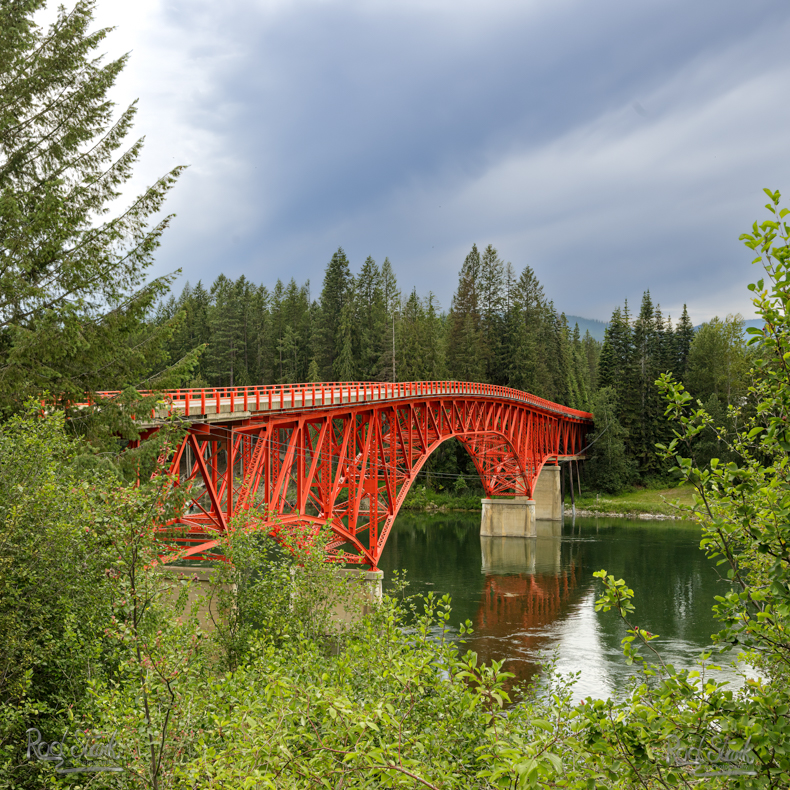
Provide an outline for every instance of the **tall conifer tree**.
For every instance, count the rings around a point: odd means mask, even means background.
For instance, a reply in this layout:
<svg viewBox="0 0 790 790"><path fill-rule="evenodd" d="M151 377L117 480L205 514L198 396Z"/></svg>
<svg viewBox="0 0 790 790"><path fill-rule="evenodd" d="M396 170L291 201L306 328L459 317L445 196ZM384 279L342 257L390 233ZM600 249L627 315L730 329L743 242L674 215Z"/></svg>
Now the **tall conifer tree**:
<svg viewBox="0 0 790 790"><path fill-rule="evenodd" d="M452 301L448 323L447 363L450 376L456 380L483 381L485 374L485 361L482 353L478 288L481 264L480 255L475 244L465 259L459 277L459 284Z"/></svg>
<svg viewBox="0 0 790 790"><path fill-rule="evenodd" d="M480 335L480 349L486 382L502 385L506 383L506 372L503 368L503 345L505 326L505 275L504 264L493 245L489 244L484 251L480 264L478 291L479 295Z"/></svg>
<svg viewBox="0 0 790 790"><path fill-rule="evenodd" d="M392 265L388 258L385 258L380 270L380 281L385 308L385 326L383 330L382 352L380 357L376 379L386 381L394 381L397 377L397 361L398 353L396 343L396 325L400 308L400 292L398 288L397 281Z"/></svg>
<svg viewBox="0 0 790 790"><path fill-rule="evenodd" d="M335 363L347 339L341 337L340 329L345 306L352 296L353 278L350 271L349 263L342 248L338 248L327 265L320 300L320 312L318 318L317 347L316 352L317 361L322 378L326 381L332 381L335 375ZM353 333L353 316L347 313L345 317L349 331Z"/></svg>
<svg viewBox="0 0 790 790"><path fill-rule="evenodd" d="M359 375L364 380L376 380L381 372L381 359L385 352L388 326L387 315L387 308L380 270L373 258L369 256L364 263L357 278L356 287L356 311L359 322Z"/></svg>
<svg viewBox="0 0 790 790"><path fill-rule="evenodd" d="M676 377L685 382L687 373L687 368L689 351L695 335L695 331L687 310L687 306L684 304L682 314L674 333L674 364L672 369Z"/></svg>
<svg viewBox="0 0 790 790"><path fill-rule="evenodd" d="M78 0L70 11L62 8L47 32L36 23L36 14L46 6L45 0L0 3L0 234L0 369L0 409L8 411L47 389L66 400L81 400L85 391L121 388L146 380L149 386L157 383L156 373L164 367L161 385L177 383L193 363L167 371L165 343L174 329L172 318L162 324L148 320L154 304L166 292L171 278L159 278L146 283L146 274L170 217L151 225L182 168L173 169L120 210L112 206L131 177L142 148L142 139L128 143L136 110L136 103L117 115L109 94L127 61L127 55L104 63L97 51L111 30L92 29L94 4L91 0Z"/></svg>

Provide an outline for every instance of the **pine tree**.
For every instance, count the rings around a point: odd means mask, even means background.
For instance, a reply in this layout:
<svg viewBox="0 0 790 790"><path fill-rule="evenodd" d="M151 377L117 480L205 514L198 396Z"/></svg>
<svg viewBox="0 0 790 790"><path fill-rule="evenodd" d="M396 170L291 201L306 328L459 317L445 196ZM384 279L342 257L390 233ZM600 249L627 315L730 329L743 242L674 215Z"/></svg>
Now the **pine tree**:
<svg viewBox="0 0 790 790"><path fill-rule="evenodd" d="M425 315L422 303L418 296L415 287L404 304L397 334L397 345L399 350L400 368L400 379L406 381L427 379L425 352L424 333Z"/></svg>
<svg viewBox="0 0 790 790"><path fill-rule="evenodd" d="M338 381L356 381L356 368L354 352L354 322L353 299L348 299L342 309L337 341L339 348L339 352L336 357L333 364L334 379Z"/></svg>
<svg viewBox="0 0 790 790"><path fill-rule="evenodd" d="M208 352L208 359L211 383L217 386L236 386L240 367L243 372L243 331L242 306L238 289L233 281L221 274L212 286L211 291L212 303L207 317L211 335L211 341Z"/></svg>
<svg viewBox="0 0 790 790"><path fill-rule="evenodd" d="M397 377L397 360L398 354L395 342L396 336L396 326L400 309L400 292L397 285L397 280L389 259L385 258L380 270L380 282L385 309L384 325L382 329L382 350L375 379L385 381L395 381Z"/></svg>
<svg viewBox="0 0 790 790"><path fill-rule="evenodd" d="M635 322L633 332L638 400L636 420L637 425L630 438L630 448L639 465L641 473L648 475L657 471L658 465L655 448L655 444L657 440L656 423L661 413L660 395L655 383L661 372L659 365L661 350L660 328L649 291L645 291L643 297L640 312Z"/></svg>
<svg viewBox="0 0 790 790"><path fill-rule="evenodd" d="M572 350L573 368L572 373L574 377L578 394L577 408L584 410L588 409L591 392L591 388L588 377L589 373L587 362L578 324L579 323L575 323L572 337Z"/></svg>
<svg viewBox="0 0 790 790"><path fill-rule="evenodd" d="M274 363L274 380L280 382L285 375L281 348L287 323L287 316L284 308L285 296L285 288L279 277L271 294L271 330L272 356Z"/></svg>
<svg viewBox="0 0 790 790"><path fill-rule="evenodd" d="M480 346L486 382L502 385L506 383L507 377L503 365L503 338L505 327L505 278L504 263L498 256L497 250L490 244L486 247L481 260L479 278Z"/></svg>
<svg viewBox="0 0 790 790"><path fill-rule="evenodd" d="M272 362L271 333L271 319L269 311L270 296L266 287L261 285L256 288L250 298L252 344L254 364L250 374L253 383L264 384L273 381Z"/></svg>
<svg viewBox="0 0 790 790"><path fill-rule="evenodd" d="M292 277L285 289L282 304L284 327L281 343L290 329L288 342L291 348L289 352L293 358L289 368L291 371L290 375L294 381L301 381L306 376L310 358L311 314L309 299L309 282L300 287Z"/></svg>
<svg viewBox="0 0 790 790"><path fill-rule="evenodd" d="M622 309L616 306L606 330L599 362L598 380L599 388L611 388L616 398L618 421L626 432L629 452L632 452L633 433L638 430L640 413L639 406L639 395L635 373L635 354L633 336L627 299Z"/></svg>
<svg viewBox="0 0 790 790"><path fill-rule="evenodd" d="M253 341L253 328L254 318L252 313L253 307L252 296L254 292L254 286L247 280L245 276L241 275L234 285L234 298L237 305L239 322L239 343L237 371L235 375L236 386L244 386L254 383L250 373L250 362L254 360Z"/></svg>
<svg viewBox="0 0 790 790"><path fill-rule="evenodd" d="M578 409L580 402L580 395L574 373L574 363L572 347L572 339L565 314L557 315L551 303L553 319L553 352L549 358L553 381L553 391L551 399L555 401Z"/></svg>
<svg viewBox="0 0 790 790"><path fill-rule="evenodd" d="M369 256L364 263L356 280L356 312L359 322L359 356L358 365L360 376L363 380L374 380L379 379L381 359L385 353L387 336L387 309L381 273L373 258Z"/></svg>
<svg viewBox="0 0 790 790"><path fill-rule="evenodd" d="M549 355L546 351L552 338L551 317L543 289L531 267L526 266L512 290L510 317L510 327L507 331L512 340L513 354L507 362L509 386L548 398L553 392L553 385L547 361Z"/></svg>
<svg viewBox="0 0 790 790"><path fill-rule="evenodd" d="M591 408L595 417L595 426L593 440L585 467L585 478L593 488L612 493L618 493L634 479L633 463L626 453L625 441L629 438L627 432L622 426L618 418L618 395L611 387L602 387L593 397Z"/></svg>
<svg viewBox="0 0 790 790"><path fill-rule="evenodd" d="M589 393L595 392L598 388L598 368L600 357L602 344L593 338L587 329L582 340L583 353L586 364L586 372L587 388Z"/></svg>
<svg viewBox="0 0 790 790"><path fill-rule="evenodd" d="M424 333L425 359L425 375L428 380L436 381L445 379L446 375L444 342L446 333L446 327L440 312L440 306L434 294L430 291L424 302L425 329Z"/></svg>
<svg viewBox="0 0 790 790"><path fill-rule="evenodd" d="M299 374L299 339L291 324L287 324L282 338L278 344L277 350L279 355L280 364L280 368L283 372L278 383L287 384L296 383L302 380Z"/></svg>

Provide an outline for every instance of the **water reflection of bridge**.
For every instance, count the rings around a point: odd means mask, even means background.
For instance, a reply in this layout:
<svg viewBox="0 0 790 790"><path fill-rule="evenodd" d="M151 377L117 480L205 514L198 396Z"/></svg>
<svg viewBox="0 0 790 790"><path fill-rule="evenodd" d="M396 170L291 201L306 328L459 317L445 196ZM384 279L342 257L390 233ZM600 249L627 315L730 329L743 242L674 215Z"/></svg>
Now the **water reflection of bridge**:
<svg viewBox="0 0 790 790"><path fill-rule="evenodd" d="M580 580L581 557L579 544L561 541L561 524L556 522L538 522L538 533L541 537L525 539L481 536L482 566L485 582L474 623L476 634L467 645L477 652L481 660L489 662L493 659L505 660L503 669L514 674L517 680L529 680L538 669L538 656L549 644L551 627L566 616L572 605L581 598Z"/></svg>

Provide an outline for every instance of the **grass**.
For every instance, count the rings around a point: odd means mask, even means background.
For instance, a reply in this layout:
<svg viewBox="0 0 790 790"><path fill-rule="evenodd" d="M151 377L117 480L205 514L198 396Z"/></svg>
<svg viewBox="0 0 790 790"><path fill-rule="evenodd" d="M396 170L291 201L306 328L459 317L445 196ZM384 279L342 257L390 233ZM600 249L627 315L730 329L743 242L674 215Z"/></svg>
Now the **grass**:
<svg viewBox="0 0 790 790"><path fill-rule="evenodd" d="M682 515L673 503L677 501L685 505L693 505L693 490L689 485L663 488L640 488L614 495L610 494L585 492L580 496L576 496L576 510L622 515L641 514L674 516ZM448 490L434 491L420 484L415 484L410 491L401 510L426 512L447 511L481 511L481 499L485 496L484 491L470 488L458 493ZM570 496L566 494L565 505L567 513L571 506Z"/></svg>
<svg viewBox="0 0 790 790"><path fill-rule="evenodd" d="M614 495L589 493L583 492L582 496L576 496L576 508L598 513L633 514L683 515L673 503L677 501L684 505L693 505L693 487L685 486L662 488L642 488ZM570 507L570 497L568 494L565 501L566 509Z"/></svg>

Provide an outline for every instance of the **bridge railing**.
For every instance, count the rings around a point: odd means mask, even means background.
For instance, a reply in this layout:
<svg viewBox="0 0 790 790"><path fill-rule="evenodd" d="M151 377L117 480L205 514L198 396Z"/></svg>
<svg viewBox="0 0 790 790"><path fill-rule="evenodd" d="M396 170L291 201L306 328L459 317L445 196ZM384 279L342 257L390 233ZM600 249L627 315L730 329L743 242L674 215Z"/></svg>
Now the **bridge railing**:
<svg viewBox="0 0 790 790"><path fill-rule="evenodd" d="M157 395L165 401L166 408L152 410L152 419L174 413L186 416L214 415L241 416L240 413L253 413L299 409L324 408L366 402L398 401L429 396L459 396L501 399L523 403L537 409L580 421L592 420L592 414L560 405L516 389L483 383L450 381L382 382L335 382L207 388L190 388L161 391L139 391L142 396ZM116 391L100 391L95 394L101 398L115 398L121 393Z"/></svg>

